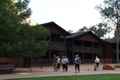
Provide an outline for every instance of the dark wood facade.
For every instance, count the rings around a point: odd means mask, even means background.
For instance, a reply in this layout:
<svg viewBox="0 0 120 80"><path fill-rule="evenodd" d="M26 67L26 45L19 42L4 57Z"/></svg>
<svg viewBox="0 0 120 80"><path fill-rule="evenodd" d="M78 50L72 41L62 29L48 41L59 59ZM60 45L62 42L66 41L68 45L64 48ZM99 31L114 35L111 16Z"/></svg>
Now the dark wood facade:
<svg viewBox="0 0 120 80"><path fill-rule="evenodd" d="M112 51L110 51L111 49L110 50L111 46L110 43L107 42L98 38L98 37L91 32L90 31L88 32L80 33L76 33L72 35L68 36L67 35L67 40L68 44L66 45L71 45L70 47L68 46L68 52L72 54L69 55L75 55L76 53L80 55L81 57L82 62L85 63L89 63L94 62L95 57L98 56L100 57L103 62L111 62L112 60Z"/></svg>
<svg viewBox="0 0 120 80"><path fill-rule="evenodd" d="M117 38L115 37L111 39L108 39L106 40L107 42L111 43L112 48L111 48L111 52L112 52L112 62L115 63L117 62L117 56L119 59L120 60L120 44L119 44L119 56L117 55L117 48L116 48L118 44L115 43L117 42ZM110 49L109 49L110 50ZM119 62L120 62L120 61Z"/></svg>
<svg viewBox="0 0 120 80"><path fill-rule="evenodd" d="M52 55L57 55L61 56L65 55L66 51L65 42L65 37L71 34L60 27L60 26L53 22L48 23L42 24L44 27L48 29L49 35L49 43L48 41L49 46L47 47L49 47L48 52L48 56L50 59L54 56Z"/></svg>
<svg viewBox="0 0 120 80"><path fill-rule="evenodd" d="M112 47L110 43L103 40L99 38L91 32L90 31L88 32L82 32L71 34L63 29L55 23L53 22L48 22L50 23L41 24L48 29L49 33L49 47L48 54L47 54L50 59L52 58L54 54L61 56L66 55L67 55L71 63L72 63L73 59L73 58L76 53L79 54L83 63L89 63L94 62L95 56L99 56L103 62L107 62L111 63L112 61Z"/></svg>

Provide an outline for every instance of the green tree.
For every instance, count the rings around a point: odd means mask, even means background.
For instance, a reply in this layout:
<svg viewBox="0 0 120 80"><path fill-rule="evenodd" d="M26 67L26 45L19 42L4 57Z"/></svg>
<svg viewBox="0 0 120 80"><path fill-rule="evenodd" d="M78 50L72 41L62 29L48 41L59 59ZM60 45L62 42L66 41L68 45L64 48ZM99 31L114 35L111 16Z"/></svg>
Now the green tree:
<svg viewBox="0 0 120 80"><path fill-rule="evenodd" d="M31 9L29 8L28 7L29 0L0 0L0 56L27 56L32 57L30 56L35 56L40 55L38 56L45 55L47 48L47 30L42 27L43 26L38 25L32 26L27 23L26 24L26 19L29 18L29 17L31 13Z"/></svg>
<svg viewBox="0 0 120 80"><path fill-rule="evenodd" d="M100 14L101 13L103 17L105 17L106 20L110 22L107 24L111 24L112 22L112 26L115 26L116 30L115 28L115 32L116 46L116 61L119 62L119 48L120 34L120 0L104 0L104 5L97 8L101 9L100 10Z"/></svg>
<svg viewBox="0 0 120 80"><path fill-rule="evenodd" d="M119 31L120 25L120 0L104 0L104 5L100 7L98 7L102 16L110 23L107 24L112 24L111 27L114 26L115 26L116 30L115 31L115 37L120 36L118 34L120 30Z"/></svg>
<svg viewBox="0 0 120 80"><path fill-rule="evenodd" d="M17 37L16 42L17 42L14 48L17 53L20 53L17 55L22 56L26 56L30 57L33 56L31 57L45 56L45 54L47 50L47 45L48 47L47 40L48 36L47 36L48 34L46 33L48 33L46 29L40 25L37 25L29 27L29 25L27 26L28 25L24 25L24 27L20 30L21 31L17 33Z"/></svg>

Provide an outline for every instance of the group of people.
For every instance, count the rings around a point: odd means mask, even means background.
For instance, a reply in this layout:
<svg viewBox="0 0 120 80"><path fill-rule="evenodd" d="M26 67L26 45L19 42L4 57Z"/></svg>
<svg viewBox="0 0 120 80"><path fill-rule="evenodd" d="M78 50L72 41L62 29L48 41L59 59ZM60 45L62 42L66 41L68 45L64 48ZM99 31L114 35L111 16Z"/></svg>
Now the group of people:
<svg viewBox="0 0 120 80"><path fill-rule="evenodd" d="M55 72L60 70L60 66L62 65L62 68L63 72L67 72L68 70L69 58L68 60L67 56L62 56L62 58L61 58L58 56L57 55L54 59L54 70ZM78 54L74 56L74 62L73 60L75 72L80 72L80 66L81 60ZM95 61L94 59L95 64L94 68L95 72L98 68L100 63L100 59L96 56Z"/></svg>
<svg viewBox="0 0 120 80"><path fill-rule="evenodd" d="M68 60L67 56L62 56L62 58L61 58L58 56L56 56L55 59L54 67L54 71L59 71L61 64L62 66L62 68L63 72L67 72L68 70L69 58ZM80 72L80 59L79 55L75 55L74 59L75 71L76 72Z"/></svg>

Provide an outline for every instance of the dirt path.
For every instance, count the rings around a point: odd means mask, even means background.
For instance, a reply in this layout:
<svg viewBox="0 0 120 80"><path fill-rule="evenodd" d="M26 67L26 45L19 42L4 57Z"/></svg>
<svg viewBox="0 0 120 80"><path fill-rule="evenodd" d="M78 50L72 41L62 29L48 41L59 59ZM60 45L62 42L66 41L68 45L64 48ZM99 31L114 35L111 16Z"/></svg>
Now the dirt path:
<svg viewBox="0 0 120 80"><path fill-rule="evenodd" d="M87 75L102 74L120 74L120 70L116 70L108 71L102 70L102 65L100 65L100 68L96 71L93 70L94 66L95 65L90 65L86 64L88 65L81 65L80 69L82 70L78 73L75 73L74 70L74 66L72 65L73 66L69 66L69 68L68 72L63 72L61 68L60 71L56 72L54 72L52 67L51 66L45 67L40 67L26 68L20 68L16 70L18 72L11 74L4 74L0 75L0 80L11 79L17 78L21 78L36 77L40 77L55 76L63 76L67 75L65 76L72 75Z"/></svg>

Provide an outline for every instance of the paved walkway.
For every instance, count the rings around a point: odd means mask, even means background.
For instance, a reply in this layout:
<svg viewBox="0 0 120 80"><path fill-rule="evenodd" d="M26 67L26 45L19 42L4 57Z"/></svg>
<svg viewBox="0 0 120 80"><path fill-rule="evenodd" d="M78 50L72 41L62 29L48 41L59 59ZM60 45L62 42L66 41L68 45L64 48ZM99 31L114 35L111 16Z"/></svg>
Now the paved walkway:
<svg viewBox="0 0 120 80"><path fill-rule="evenodd" d="M15 70L18 72L11 74L1 74L0 76L0 80L10 79L19 78L23 78L36 77L40 77L55 76L63 76L67 75L65 76L72 75L87 75L102 74L120 74L120 70L114 70L106 71L104 70L103 72L102 68L102 64L100 67L97 71L93 71L94 66L92 65L81 65L80 69L82 70L78 73L75 73L74 70L74 66L69 66L69 68L68 72L62 72L62 70L58 71L59 72L54 72L52 68L53 67L45 67L39 68L25 69L19 69Z"/></svg>

